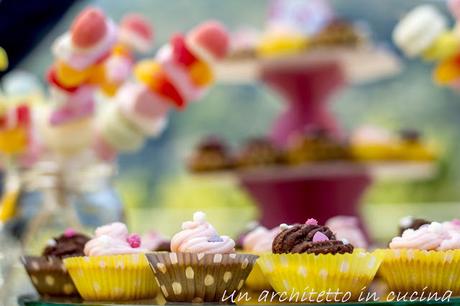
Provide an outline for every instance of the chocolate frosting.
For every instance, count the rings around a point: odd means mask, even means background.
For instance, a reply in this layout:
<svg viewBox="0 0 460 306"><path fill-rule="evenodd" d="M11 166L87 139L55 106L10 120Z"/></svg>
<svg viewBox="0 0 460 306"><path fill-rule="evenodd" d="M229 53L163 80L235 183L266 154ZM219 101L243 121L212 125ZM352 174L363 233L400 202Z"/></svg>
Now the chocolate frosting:
<svg viewBox="0 0 460 306"><path fill-rule="evenodd" d="M80 256L84 256L84 252L83 252L85 244L89 241L89 237L83 234L75 233L70 235L68 234L63 234L51 240L49 245L43 250L42 255L48 257L55 257L60 258Z"/></svg>
<svg viewBox="0 0 460 306"><path fill-rule="evenodd" d="M399 236L401 236L404 231L408 229L418 230L421 226L432 223L432 222L421 218L417 218L405 217L407 218L403 218L400 222L399 231Z"/></svg>
<svg viewBox="0 0 460 306"><path fill-rule="evenodd" d="M274 238L272 249L273 253L281 254L286 253L305 253L322 254L353 253L353 245L337 240L334 234L328 227L319 225L309 224L296 224L284 230ZM320 241L312 241L316 233L320 233L327 237L328 240Z"/></svg>

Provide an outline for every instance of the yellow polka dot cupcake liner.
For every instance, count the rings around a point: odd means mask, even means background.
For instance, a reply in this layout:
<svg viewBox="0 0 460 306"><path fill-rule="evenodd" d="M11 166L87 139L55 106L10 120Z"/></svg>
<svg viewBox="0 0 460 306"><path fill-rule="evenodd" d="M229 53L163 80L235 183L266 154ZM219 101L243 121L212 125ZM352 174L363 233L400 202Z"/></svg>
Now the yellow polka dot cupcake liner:
<svg viewBox="0 0 460 306"><path fill-rule="evenodd" d="M259 260L262 271L275 291L279 293L283 293L294 298L305 298L311 300L318 299L328 292L337 292L333 297L339 299L356 300L361 292L367 288L374 278L383 259L381 252L373 252L371 253L360 250L356 250L352 253L348 254L323 254L319 255L309 254L262 254Z"/></svg>
<svg viewBox="0 0 460 306"><path fill-rule="evenodd" d="M271 290L272 288L270 284L264 274L259 264L260 260L258 258L253 267L253 268L245 282L245 288L246 288L251 291L256 291ZM260 255L263 253L249 252L241 252L241 254L247 254Z"/></svg>
<svg viewBox="0 0 460 306"><path fill-rule="evenodd" d="M127 255L94 256L86 257L74 257L64 259L64 263L80 295L86 300L96 300L113 301L126 300L147 299L155 297L158 291L155 279L152 273L147 260L144 254L131 254Z"/></svg>
<svg viewBox="0 0 460 306"><path fill-rule="evenodd" d="M221 302L225 296L238 292L243 286L258 256L247 254L202 254L180 253L156 252L147 255L152 270L157 280L162 293L167 301L172 302Z"/></svg>
<svg viewBox="0 0 460 306"><path fill-rule="evenodd" d="M60 259L51 257L23 256L21 260L32 283L38 293L43 296L60 297L78 297L79 295L70 276L69 276L63 262Z"/></svg>
<svg viewBox="0 0 460 306"><path fill-rule="evenodd" d="M383 250L385 258L380 268L379 273L387 284L390 290L394 292L436 292L444 294L449 290L455 295L460 295L460 250L436 251L415 250L409 249L391 250Z"/></svg>

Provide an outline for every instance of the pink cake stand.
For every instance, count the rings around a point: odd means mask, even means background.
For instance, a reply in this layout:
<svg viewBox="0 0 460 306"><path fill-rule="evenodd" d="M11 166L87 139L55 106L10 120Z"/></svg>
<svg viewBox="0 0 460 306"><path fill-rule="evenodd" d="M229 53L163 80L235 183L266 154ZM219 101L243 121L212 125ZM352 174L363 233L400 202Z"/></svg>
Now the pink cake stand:
<svg viewBox="0 0 460 306"><path fill-rule="evenodd" d="M330 97L351 82L358 82L393 74L399 71L399 64L396 58L387 52L373 48L320 50L277 60L252 60L220 66L221 82L234 83L262 81L265 85L274 90L285 100L286 109L273 124L270 136L278 145L285 146L292 132L301 132L307 126L316 126L328 130L337 137L342 137L338 123L328 109ZM359 216L359 200L371 182L371 176L368 167L351 163L327 163L302 167L277 167L270 169L254 169L237 173L240 184L255 198L261 212L261 224L271 227L284 223L303 222L312 216L320 222L325 222L328 218L339 215Z"/></svg>

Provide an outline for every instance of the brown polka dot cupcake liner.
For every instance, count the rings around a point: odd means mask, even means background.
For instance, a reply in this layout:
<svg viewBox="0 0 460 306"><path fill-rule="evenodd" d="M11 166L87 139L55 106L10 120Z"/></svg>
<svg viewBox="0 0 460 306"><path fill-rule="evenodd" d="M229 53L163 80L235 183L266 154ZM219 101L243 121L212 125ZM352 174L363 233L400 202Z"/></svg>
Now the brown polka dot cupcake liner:
<svg viewBox="0 0 460 306"><path fill-rule="evenodd" d="M147 299L154 298L158 292L158 288L148 262L144 254L127 254L125 255L89 256L72 257L64 259L64 263L79 293L85 300L94 301L119 301Z"/></svg>
<svg viewBox="0 0 460 306"><path fill-rule="evenodd" d="M37 292L42 296L61 297L67 296L70 297L78 297L79 295L70 276L69 275L63 263L59 258L48 257L40 256L42 257L34 256L22 256L21 260Z"/></svg>
<svg viewBox="0 0 460 306"><path fill-rule="evenodd" d="M258 256L247 254L202 254L180 253L155 252L146 255L159 286L166 300L170 302L192 302L196 303L205 302L223 302L223 296L227 297L234 292L238 292L243 286Z"/></svg>

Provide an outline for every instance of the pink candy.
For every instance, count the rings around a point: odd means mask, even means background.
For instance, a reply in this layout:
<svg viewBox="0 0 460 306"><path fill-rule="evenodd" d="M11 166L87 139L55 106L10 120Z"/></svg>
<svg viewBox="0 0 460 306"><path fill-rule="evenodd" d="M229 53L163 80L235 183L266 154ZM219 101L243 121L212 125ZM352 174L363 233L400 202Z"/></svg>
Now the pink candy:
<svg viewBox="0 0 460 306"><path fill-rule="evenodd" d="M70 238L76 235L76 231L72 228L68 228L64 231L64 235L66 238Z"/></svg>
<svg viewBox="0 0 460 306"><path fill-rule="evenodd" d="M223 59L226 55L228 51L229 47L229 36L227 31L224 26L220 23L216 21L209 21L200 25L194 29L187 35L190 40L191 41L207 51L208 53L212 55L215 60Z"/></svg>
<svg viewBox="0 0 460 306"><path fill-rule="evenodd" d="M137 234L132 234L128 236L127 241L132 248L139 248L141 245L141 237Z"/></svg>
<svg viewBox="0 0 460 306"><path fill-rule="evenodd" d="M309 218L305 223L305 224L310 225L318 225L318 224L317 220L313 218Z"/></svg>
<svg viewBox="0 0 460 306"><path fill-rule="evenodd" d="M313 237L312 240L312 242L318 242L329 241L329 238L324 234L320 232L316 232Z"/></svg>

